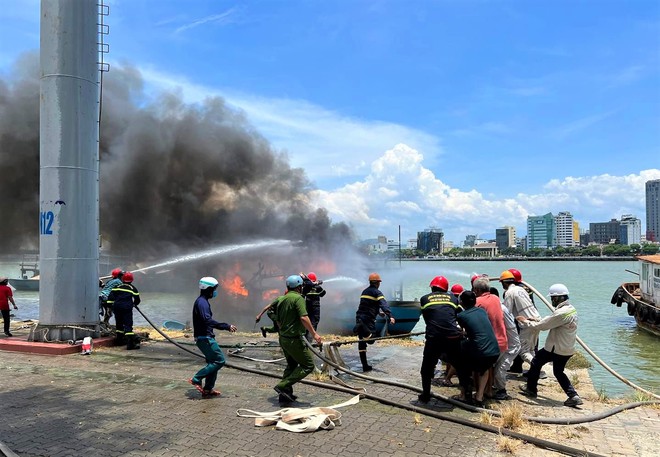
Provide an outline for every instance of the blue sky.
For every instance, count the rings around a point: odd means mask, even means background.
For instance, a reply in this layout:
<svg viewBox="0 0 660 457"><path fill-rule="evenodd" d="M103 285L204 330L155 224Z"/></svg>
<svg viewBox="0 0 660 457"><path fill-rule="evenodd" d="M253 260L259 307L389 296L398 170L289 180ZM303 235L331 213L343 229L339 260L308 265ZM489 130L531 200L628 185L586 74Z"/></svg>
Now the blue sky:
<svg viewBox="0 0 660 457"><path fill-rule="evenodd" d="M134 65L140 69L150 93L177 89L190 103L218 94L243 113L278 150L286 151L293 166L303 168L319 190L309 196L315 204L328 208L333 220L350 222L362 239L382 234L394 239L401 224L404 239L429 226L444 228L448 239L459 242L469 233L492 238L496 227L514 224L523 235L527 215L570 210L583 227L631 212L644 220L644 181L660 178L660 1L531 1L333 0L327 1L109 0L110 66ZM26 0L2 3L0 14L0 73L8 75L18 54L39 48L39 1Z"/></svg>

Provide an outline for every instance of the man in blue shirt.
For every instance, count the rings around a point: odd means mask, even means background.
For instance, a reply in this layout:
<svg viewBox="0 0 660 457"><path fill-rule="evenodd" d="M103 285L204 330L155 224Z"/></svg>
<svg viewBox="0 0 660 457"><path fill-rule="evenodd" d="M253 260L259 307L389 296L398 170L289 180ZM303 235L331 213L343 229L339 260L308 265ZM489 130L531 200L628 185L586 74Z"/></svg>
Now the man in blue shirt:
<svg viewBox="0 0 660 457"><path fill-rule="evenodd" d="M225 364L224 354L215 340L213 329L224 330L234 332L238 329L232 324L218 322L213 319L209 299L217 296L218 281L212 277L204 277L199 280L200 295L195 302L193 308L193 325L195 342L206 358L207 365L196 373L189 381L202 395L203 399L221 395L220 391L214 390L218 372ZM206 381L202 388L202 380Z"/></svg>

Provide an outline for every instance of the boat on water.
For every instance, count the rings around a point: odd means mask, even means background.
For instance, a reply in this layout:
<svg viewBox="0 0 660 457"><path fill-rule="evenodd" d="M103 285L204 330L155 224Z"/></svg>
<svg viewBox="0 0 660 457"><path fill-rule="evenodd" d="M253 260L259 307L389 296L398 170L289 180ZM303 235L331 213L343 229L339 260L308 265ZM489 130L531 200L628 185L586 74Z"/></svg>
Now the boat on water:
<svg viewBox="0 0 660 457"><path fill-rule="evenodd" d="M393 335L398 335L410 333L418 322L421 315L421 306L419 301L389 300L388 304L395 320L395 324L386 323L385 315L379 315L376 320L376 336ZM337 316L334 323L329 330L337 332L343 335L352 335L355 324L355 312L356 308L350 307L344 307L345 312L341 316ZM338 323L339 328L336 327Z"/></svg>
<svg viewBox="0 0 660 457"><path fill-rule="evenodd" d="M39 276L35 276L31 278L16 279L11 277L9 280L9 284L14 288L19 291L39 291Z"/></svg>
<svg viewBox="0 0 660 457"><path fill-rule="evenodd" d="M654 334L660 337L660 254L655 255L637 256L640 263L639 282L627 282L618 287L611 300L611 303L619 307L626 302L628 315L634 316L638 327Z"/></svg>

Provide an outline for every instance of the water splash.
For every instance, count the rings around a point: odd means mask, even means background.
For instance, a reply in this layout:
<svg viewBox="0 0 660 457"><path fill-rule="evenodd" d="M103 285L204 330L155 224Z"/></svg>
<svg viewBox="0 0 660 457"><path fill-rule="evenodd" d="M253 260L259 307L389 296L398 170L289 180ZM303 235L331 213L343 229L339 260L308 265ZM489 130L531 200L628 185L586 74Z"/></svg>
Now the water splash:
<svg viewBox="0 0 660 457"><path fill-rule="evenodd" d="M161 268L181 263L189 262L222 255L238 251L248 250L291 245L293 242L289 240L269 240L257 242L240 244L227 245L206 250L171 259L164 262L137 269L132 271L133 273L142 272L157 268Z"/></svg>
<svg viewBox="0 0 660 457"><path fill-rule="evenodd" d="M338 276L322 281L325 283L323 284L334 282L340 282L338 281L347 282L351 282L355 284L363 284L363 281L360 281L354 278L343 276Z"/></svg>

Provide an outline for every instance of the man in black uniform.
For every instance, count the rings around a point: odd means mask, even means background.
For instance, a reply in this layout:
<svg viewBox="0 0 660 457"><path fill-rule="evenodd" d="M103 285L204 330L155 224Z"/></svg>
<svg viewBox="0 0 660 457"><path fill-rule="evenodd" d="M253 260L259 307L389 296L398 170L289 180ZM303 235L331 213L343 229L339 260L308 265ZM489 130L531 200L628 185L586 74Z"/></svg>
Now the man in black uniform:
<svg viewBox="0 0 660 457"><path fill-rule="evenodd" d="M420 299L421 310L426 326L426 338L422 363L420 371L423 392L418 396L419 402L426 403L430 400L431 384L435 371L436 366L442 354L446 362L453 366L457 365L460 351L460 345L462 337L462 331L457 322L457 314L459 310L458 300L454 294L448 291L448 280L442 276L437 276L430 282L431 292Z"/></svg>
<svg viewBox="0 0 660 457"><path fill-rule="evenodd" d="M115 315L116 327L116 335L115 344L120 345L127 344L127 350L140 349L139 339L133 331L133 307L140 303L140 296L138 290L132 283L134 278L132 272L125 272L122 277L122 283L112 289L108 297L107 303L113 307Z"/></svg>
<svg viewBox="0 0 660 457"><path fill-rule="evenodd" d="M314 329L317 330L320 319L320 301L321 297L325 296L326 292L320 285L324 282L318 279L314 272L310 272L306 275L300 273L303 280L303 285L302 294L305 298L306 308L308 316ZM307 331L306 336L309 342L312 340L311 335Z"/></svg>
<svg viewBox="0 0 660 457"><path fill-rule="evenodd" d="M381 309L391 324L395 324L395 320L392 316L391 311L388 304L379 288L382 281L380 277L376 272L369 275L369 287L364 289L360 297L360 301L358 309L356 313L356 325L353 330L354 334L358 335L360 340L373 336L375 332L375 321ZM374 341L365 342L361 340L358 345L360 360L362 364L363 372L371 371L373 367L367 363L367 344L373 344Z"/></svg>

